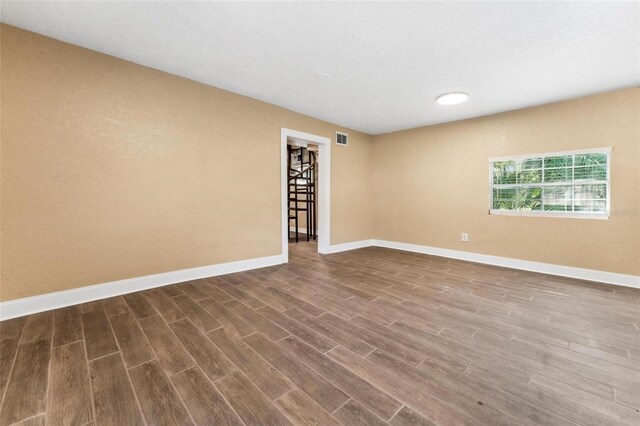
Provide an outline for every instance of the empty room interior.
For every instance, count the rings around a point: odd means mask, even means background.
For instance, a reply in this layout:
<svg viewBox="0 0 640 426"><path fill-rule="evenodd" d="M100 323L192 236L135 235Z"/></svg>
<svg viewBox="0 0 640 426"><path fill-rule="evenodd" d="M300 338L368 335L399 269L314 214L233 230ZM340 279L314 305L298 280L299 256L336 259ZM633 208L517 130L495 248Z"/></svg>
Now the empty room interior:
<svg viewBox="0 0 640 426"><path fill-rule="evenodd" d="M21 425L539 425L640 425L640 2L354 2L0 1L0 426Z"/></svg>

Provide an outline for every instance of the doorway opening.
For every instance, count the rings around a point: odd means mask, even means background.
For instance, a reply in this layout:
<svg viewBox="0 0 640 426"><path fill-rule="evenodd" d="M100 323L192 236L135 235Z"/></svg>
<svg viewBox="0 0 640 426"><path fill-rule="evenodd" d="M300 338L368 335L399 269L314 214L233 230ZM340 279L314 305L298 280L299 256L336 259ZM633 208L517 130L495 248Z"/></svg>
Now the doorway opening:
<svg viewBox="0 0 640 426"><path fill-rule="evenodd" d="M293 138L288 138L287 142L288 160L288 174L289 231L289 243L298 243L302 241L317 241L317 216L318 146Z"/></svg>
<svg viewBox="0 0 640 426"><path fill-rule="evenodd" d="M330 157L331 139L283 128L281 134L281 186L282 208L282 247L283 263L288 263L289 243L308 242L317 241L317 249L319 253L329 253L330 219Z"/></svg>

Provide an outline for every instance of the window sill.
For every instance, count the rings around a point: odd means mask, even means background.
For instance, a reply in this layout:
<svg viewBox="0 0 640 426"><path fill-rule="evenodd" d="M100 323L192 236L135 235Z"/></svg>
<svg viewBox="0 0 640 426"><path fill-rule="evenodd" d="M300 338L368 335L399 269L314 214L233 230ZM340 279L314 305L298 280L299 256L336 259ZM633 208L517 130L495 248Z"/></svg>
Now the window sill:
<svg viewBox="0 0 640 426"><path fill-rule="evenodd" d="M515 210L496 210L492 209L488 211L490 215L507 216L516 216L539 217L562 218L586 219L609 220L609 213L604 213L594 214L590 213L568 212L541 211Z"/></svg>

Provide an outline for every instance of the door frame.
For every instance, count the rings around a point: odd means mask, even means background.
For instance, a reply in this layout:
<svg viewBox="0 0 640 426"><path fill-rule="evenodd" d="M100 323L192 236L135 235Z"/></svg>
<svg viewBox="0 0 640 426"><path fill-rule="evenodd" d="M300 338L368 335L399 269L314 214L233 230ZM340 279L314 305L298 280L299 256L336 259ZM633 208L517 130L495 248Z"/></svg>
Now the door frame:
<svg viewBox="0 0 640 426"><path fill-rule="evenodd" d="M282 253L282 263L288 263L289 226L288 177L288 162L287 139L290 137L303 140L318 145L319 150L318 159L318 186L317 191L318 215L317 221L318 231L318 252L324 254L330 253L330 181L331 159L331 139L329 138L281 127L281 221Z"/></svg>

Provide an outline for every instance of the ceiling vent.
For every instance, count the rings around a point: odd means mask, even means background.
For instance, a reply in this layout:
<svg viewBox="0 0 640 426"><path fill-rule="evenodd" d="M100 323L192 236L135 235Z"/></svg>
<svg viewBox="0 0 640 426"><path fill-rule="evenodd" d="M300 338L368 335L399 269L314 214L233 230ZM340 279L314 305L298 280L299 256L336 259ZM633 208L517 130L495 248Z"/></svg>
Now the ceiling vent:
<svg viewBox="0 0 640 426"><path fill-rule="evenodd" d="M339 145L347 146L348 144L348 134L339 132L336 132L336 143Z"/></svg>

